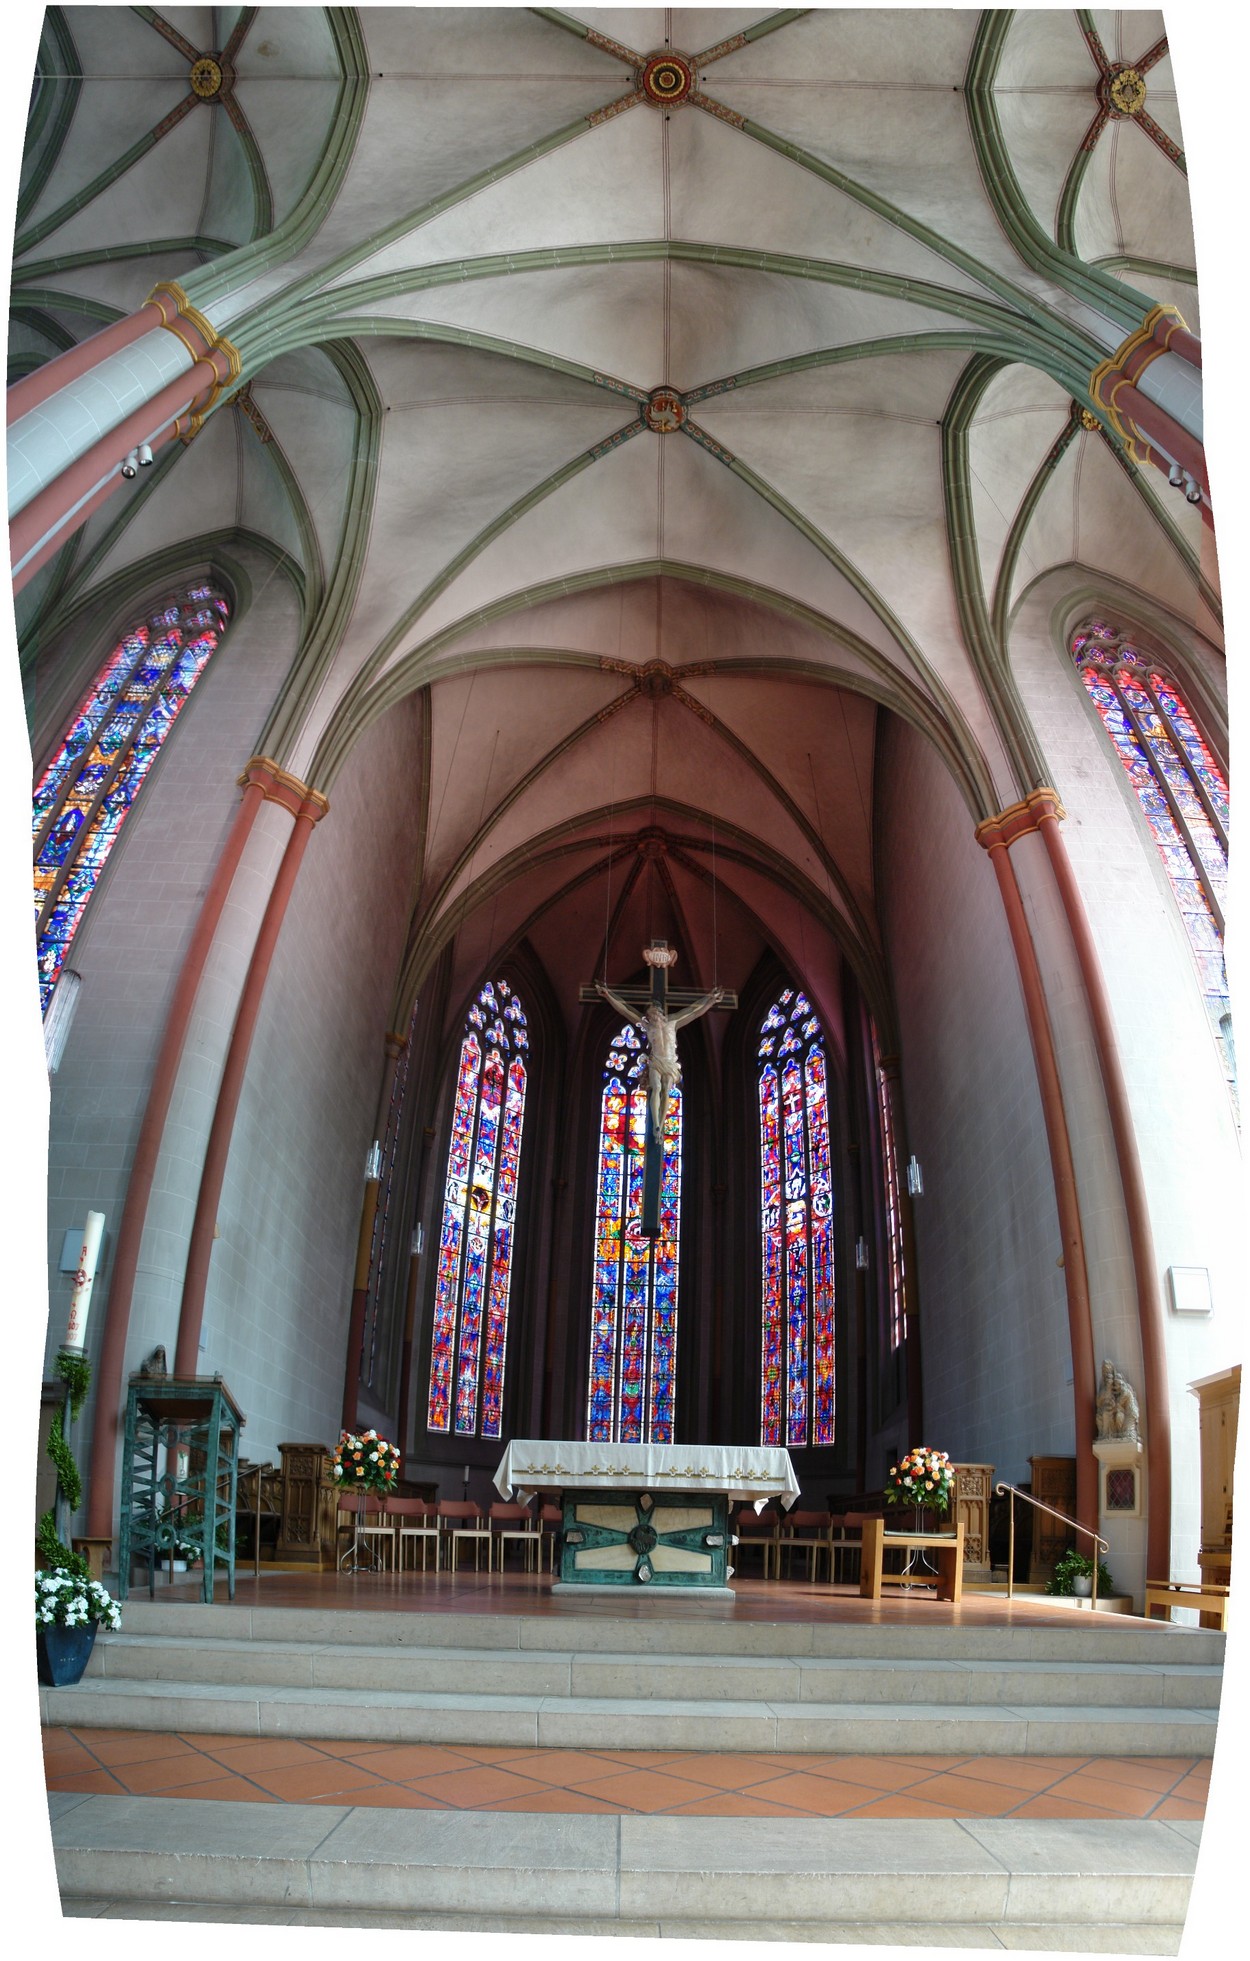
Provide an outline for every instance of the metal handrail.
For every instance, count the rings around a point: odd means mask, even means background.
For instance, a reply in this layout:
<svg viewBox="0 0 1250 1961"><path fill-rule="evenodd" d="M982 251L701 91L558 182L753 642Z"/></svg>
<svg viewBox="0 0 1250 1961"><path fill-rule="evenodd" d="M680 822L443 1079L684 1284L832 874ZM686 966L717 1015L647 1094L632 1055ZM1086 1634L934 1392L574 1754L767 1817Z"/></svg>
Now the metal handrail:
<svg viewBox="0 0 1250 1961"><path fill-rule="evenodd" d="M1091 1611L1096 1611L1098 1594L1098 1553L1109 1551L1109 1543L1087 1526L1007 1482L998 1482L995 1486L995 1495L1011 1494L1009 1517L1009 1551L1007 1596L1010 1601L1013 1597L1014 1575L1014 1499L1019 1496L1035 1508L1043 1511L1089 1536L1094 1540L1097 1551L1094 1562Z"/></svg>

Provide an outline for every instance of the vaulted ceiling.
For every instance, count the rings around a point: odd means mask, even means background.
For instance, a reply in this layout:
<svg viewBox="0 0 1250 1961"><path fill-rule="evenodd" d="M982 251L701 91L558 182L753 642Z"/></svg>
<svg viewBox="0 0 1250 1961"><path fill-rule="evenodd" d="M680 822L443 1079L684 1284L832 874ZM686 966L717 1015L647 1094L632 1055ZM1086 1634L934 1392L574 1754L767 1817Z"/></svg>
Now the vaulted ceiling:
<svg viewBox="0 0 1250 1961"><path fill-rule="evenodd" d="M690 950L683 981L741 980L766 947L793 969L835 971L839 948L871 988L880 972L872 823L881 717L897 714L937 745L974 820L1045 778L1010 672L1010 621L1023 593L1055 566L1136 593L1217 651L1222 643L1210 532L1159 473L1137 467L1087 405L1090 370L1161 300L1199 328L1184 154L1162 18L1158 13L693 9L67 8L48 11L19 208L12 359L19 374L142 301L157 279L173 280L241 354L240 392L136 489L108 502L23 595L24 642L37 654L87 593L112 594L181 544L243 532L299 581L303 642L259 746L329 793L364 729L419 690L429 769L414 791L410 986L452 944L460 993L498 950L528 938L570 1001L589 961L662 931Z"/></svg>

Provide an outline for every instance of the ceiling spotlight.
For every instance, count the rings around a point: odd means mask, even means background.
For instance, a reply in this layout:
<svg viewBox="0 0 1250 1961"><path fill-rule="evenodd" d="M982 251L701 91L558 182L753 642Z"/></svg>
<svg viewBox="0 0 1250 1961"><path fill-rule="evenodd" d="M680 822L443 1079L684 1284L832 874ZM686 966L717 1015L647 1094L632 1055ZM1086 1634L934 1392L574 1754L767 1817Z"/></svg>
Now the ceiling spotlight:
<svg viewBox="0 0 1250 1961"><path fill-rule="evenodd" d="M137 455L137 460L139 467L147 467L153 465L153 452L150 443L145 442L138 446Z"/></svg>
<svg viewBox="0 0 1250 1961"><path fill-rule="evenodd" d="M138 463L138 455L137 450L132 449L121 462L121 473L125 479L132 479L137 475Z"/></svg>
<svg viewBox="0 0 1250 1961"><path fill-rule="evenodd" d="M1179 463L1173 462L1169 471L1168 480L1171 487L1178 488L1184 487L1185 475Z"/></svg>
<svg viewBox="0 0 1250 1961"><path fill-rule="evenodd" d="M914 1154L909 1159L906 1169L907 1190L910 1196L915 1197L923 1195L923 1179L921 1167Z"/></svg>
<svg viewBox="0 0 1250 1961"><path fill-rule="evenodd" d="M1191 504L1197 504L1201 502L1203 493L1199 485L1192 476L1186 475L1185 484L1185 498Z"/></svg>

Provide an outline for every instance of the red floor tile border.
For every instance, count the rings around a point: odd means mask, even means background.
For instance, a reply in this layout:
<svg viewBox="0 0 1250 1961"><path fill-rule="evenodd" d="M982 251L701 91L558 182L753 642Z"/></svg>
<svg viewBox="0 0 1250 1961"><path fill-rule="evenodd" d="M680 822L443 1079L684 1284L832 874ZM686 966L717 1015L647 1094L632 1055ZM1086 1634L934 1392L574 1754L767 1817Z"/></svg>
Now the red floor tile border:
<svg viewBox="0 0 1250 1961"><path fill-rule="evenodd" d="M1188 1758L867 1756L521 1749L506 1751L453 1746L96 1730L59 1727L44 1730L47 1789L92 1794L136 1794L277 1803L335 1803L402 1808L660 1815L858 1817L1002 1817L1202 1819L1209 1765Z"/></svg>

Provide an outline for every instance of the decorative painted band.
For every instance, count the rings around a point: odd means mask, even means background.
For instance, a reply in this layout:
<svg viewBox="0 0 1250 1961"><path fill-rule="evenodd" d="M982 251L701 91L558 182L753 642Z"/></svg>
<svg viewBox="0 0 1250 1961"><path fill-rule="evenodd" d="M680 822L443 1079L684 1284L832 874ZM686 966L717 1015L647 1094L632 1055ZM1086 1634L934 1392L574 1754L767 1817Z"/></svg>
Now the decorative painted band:
<svg viewBox="0 0 1250 1961"><path fill-rule="evenodd" d="M1052 788L1044 787L1034 790L1023 800L984 820L976 826L974 834L978 843L991 852L997 849L1007 849L1022 837L1037 832L1045 821L1062 819L1066 814L1056 792Z"/></svg>
<svg viewBox="0 0 1250 1961"><path fill-rule="evenodd" d="M328 798L282 768L271 757L255 756L249 760L237 782L242 789L254 784L260 788L265 800L277 802L294 817L306 816L315 823L328 812L330 807Z"/></svg>

